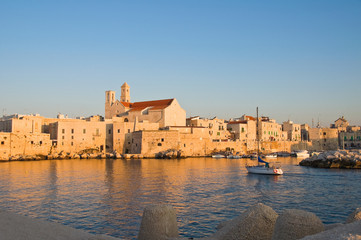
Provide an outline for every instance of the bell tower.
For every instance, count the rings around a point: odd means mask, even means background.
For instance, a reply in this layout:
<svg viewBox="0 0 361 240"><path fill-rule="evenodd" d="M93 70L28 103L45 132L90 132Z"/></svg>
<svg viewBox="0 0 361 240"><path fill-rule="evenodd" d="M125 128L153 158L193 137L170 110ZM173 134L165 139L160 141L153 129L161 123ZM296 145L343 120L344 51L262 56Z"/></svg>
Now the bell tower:
<svg viewBox="0 0 361 240"><path fill-rule="evenodd" d="M120 101L123 102L130 102L130 86L125 82L121 87L121 96Z"/></svg>
<svg viewBox="0 0 361 240"><path fill-rule="evenodd" d="M111 115L111 111L113 103L115 103L115 91L106 91L105 94L105 118L108 119L112 117Z"/></svg>

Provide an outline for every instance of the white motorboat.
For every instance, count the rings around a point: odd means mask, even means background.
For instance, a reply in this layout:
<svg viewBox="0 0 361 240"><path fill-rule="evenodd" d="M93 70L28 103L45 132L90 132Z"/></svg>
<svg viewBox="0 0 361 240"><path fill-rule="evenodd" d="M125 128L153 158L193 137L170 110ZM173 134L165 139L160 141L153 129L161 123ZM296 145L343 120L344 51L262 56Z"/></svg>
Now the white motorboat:
<svg viewBox="0 0 361 240"><path fill-rule="evenodd" d="M265 155L265 158L277 158L277 154L275 153L271 153L273 154L269 154Z"/></svg>
<svg viewBox="0 0 361 240"><path fill-rule="evenodd" d="M219 154L214 154L216 155L212 155L212 158L225 158L225 155Z"/></svg>
<svg viewBox="0 0 361 240"><path fill-rule="evenodd" d="M239 159L242 157L238 155L228 155L227 158L230 159Z"/></svg>
<svg viewBox="0 0 361 240"><path fill-rule="evenodd" d="M293 153L296 155L296 157L305 158L309 157L310 155L307 150L300 150L302 151L297 151Z"/></svg>

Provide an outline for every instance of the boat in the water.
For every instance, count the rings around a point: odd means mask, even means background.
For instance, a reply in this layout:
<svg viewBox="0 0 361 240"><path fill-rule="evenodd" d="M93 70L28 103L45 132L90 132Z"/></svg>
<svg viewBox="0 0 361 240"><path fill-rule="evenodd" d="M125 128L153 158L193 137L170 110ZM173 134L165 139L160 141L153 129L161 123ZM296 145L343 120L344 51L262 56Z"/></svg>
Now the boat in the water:
<svg viewBox="0 0 361 240"><path fill-rule="evenodd" d="M263 160L259 157L258 158L258 165L254 166L246 166L248 173L260 174L271 175L282 175L283 173L283 171L280 166L271 165L271 164Z"/></svg>
<svg viewBox="0 0 361 240"><path fill-rule="evenodd" d="M288 152L283 151L285 152L278 152L277 155L279 157L289 157L290 155L290 153Z"/></svg>
<svg viewBox="0 0 361 240"><path fill-rule="evenodd" d="M265 161L261 159L259 152L259 133L258 128L259 124L258 111L258 106L257 108L257 118L256 129L257 133L256 133L258 145L257 156L258 163L256 166L252 166L246 165L246 170L247 168L248 173L258 174L273 175L282 175L283 173L283 171L280 166L272 165L268 162Z"/></svg>
<svg viewBox="0 0 361 240"><path fill-rule="evenodd" d="M216 154L211 156L213 157L211 158L224 158L227 156L220 154Z"/></svg>
<svg viewBox="0 0 361 240"><path fill-rule="evenodd" d="M268 158L277 158L277 154L275 153L271 153L273 154L267 154L263 157Z"/></svg>
<svg viewBox="0 0 361 240"><path fill-rule="evenodd" d="M304 158L310 157L310 155L307 150L302 150L298 151L293 151L295 152L291 153L291 156L297 157Z"/></svg>

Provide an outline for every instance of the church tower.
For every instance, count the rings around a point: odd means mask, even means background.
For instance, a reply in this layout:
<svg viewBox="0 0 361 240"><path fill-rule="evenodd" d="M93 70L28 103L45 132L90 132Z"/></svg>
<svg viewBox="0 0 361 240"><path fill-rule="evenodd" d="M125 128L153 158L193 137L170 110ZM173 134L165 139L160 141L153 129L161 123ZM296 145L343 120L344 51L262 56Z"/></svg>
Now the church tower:
<svg viewBox="0 0 361 240"><path fill-rule="evenodd" d="M105 94L105 118L108 119L112 117L111 114L111 108L112 106L115 102L115 91L106 91Z"/></svg>
<svg viewBox="0 0 361 240"><path fill-rule="evenodd" d="M120 101L123 102L130 102L130 86L125 82L121 87L121 96Z"/></svg>

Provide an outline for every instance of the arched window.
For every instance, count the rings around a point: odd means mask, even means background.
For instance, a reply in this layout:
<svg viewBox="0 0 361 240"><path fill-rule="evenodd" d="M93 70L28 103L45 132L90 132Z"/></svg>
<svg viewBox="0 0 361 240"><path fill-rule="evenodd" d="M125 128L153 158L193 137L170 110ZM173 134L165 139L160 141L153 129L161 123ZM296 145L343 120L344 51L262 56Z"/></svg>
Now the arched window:
<svg viewBox="0 0 361 240"><path fill-rule="evenodd" d="M128 118L126 118L125 117L124 122L129 122Z"/></svg>

